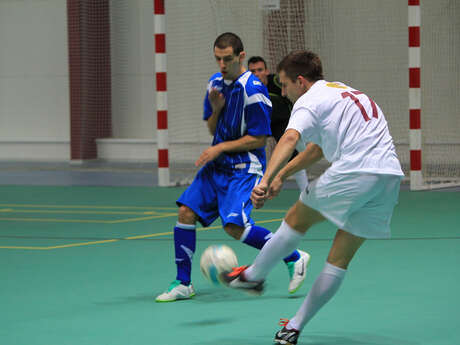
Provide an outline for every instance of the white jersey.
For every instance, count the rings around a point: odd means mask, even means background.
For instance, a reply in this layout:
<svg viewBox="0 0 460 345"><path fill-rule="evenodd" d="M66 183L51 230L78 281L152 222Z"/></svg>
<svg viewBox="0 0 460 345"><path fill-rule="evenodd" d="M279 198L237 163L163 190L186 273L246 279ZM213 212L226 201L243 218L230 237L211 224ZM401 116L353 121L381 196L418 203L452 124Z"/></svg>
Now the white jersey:
<svg viewBox="0 0 460 345"><path fill-rule="evenodd" d="M301 134L301 141L303 145L311 141L321 147L325 158L332 163L330 169L338 173L357 172L380 174L386 174L404 176L396 154L394 145L383 113L377 104L364 94L344 84L337 82L333 83L321 80L314 83L310 89L295 102L287 129L294 129Z"/></svg>

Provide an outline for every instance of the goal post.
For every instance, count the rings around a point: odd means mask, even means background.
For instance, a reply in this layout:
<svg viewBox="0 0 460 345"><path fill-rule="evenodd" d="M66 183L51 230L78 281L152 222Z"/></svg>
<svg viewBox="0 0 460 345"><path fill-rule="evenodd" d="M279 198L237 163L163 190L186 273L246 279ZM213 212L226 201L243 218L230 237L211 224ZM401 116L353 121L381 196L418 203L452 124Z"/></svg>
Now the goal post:
<svg viewBox="0 0 460 345"><path fill-rule="evenodd" d="M409 101L410 177L410 190L423 190L456 186L460 186L460 122L459 97L452 90L458 82L460 75L460 69L455 57L460 51L460 26L455 18L460 14L460 3L450 1L440 1L434 2L419 0L408 0L408 31Z"/></svg>
<svg viewBox="0 0 460 345"><path fill-rule="evenodd" d="M154 67L155 67L156 95L157 140L158 180L158 186L165 187L170 185L169 154L168 119L167 86L167 70L166 39L165 7L164 0L153 0L154 36L155 62Z"/></svg>

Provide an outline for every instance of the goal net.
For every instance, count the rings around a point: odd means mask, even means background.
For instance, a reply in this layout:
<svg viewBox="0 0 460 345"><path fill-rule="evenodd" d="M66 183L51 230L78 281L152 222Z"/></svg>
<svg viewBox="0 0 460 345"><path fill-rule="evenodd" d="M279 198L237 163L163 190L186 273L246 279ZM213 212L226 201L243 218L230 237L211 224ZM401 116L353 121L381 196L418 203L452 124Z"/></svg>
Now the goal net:
<svg viewBox="0 0 460 345"><path fill-rule="evenodd" d="M327 79L342 81L364 91L376 101L382 108L388 121L395 144L407 178L410 174L408 71L408 7L406 1L372 1L364 0L342 1L327 0L322 2L305 1L305 36L306 46L319 53L323 61ZM456 57L460 52L460 23L457 18L460 13L460 3L451 0L429 1L421 1L421 92L422 172L423 182L416 189L431 188L460 184L460 101L457 88L460 72Z"/></svg>
<svg viewBox="0 0 460 345"><path fill-rule="evenodd" d="M315 1L305 0L259 1L235 0L196 0L185 5L181 0L165 0L168 85L168 119L171 178L176 182L189 182L196 171L193 164L201 152L210 145L212 139L202 118L202 103L208 78L217 71L212 49L213 42L220 33L232 30L242 38L248 56L261 55L267 60L269 68L274 71L281 58L293 49L307 48L319 53L324 65L325 78L330 81L342 81L367 94L379 104L386 116L406 177L410 176L408 76L408 7L406 1L396 0L329 0ZM446 184L460 183L460 99L457 86L460 75L460 68L456 59L460 54L460 4L455 0L421 1L421 89L422 171L424 187L433 188ZM112 34L117 33L113 26L118 26L121 36L126 35L125 28L130 22L121 7L138 5L138 11L128 10L129 15L139 20L137 34L140 38L152 34L153 20L150 13L142 12L152 6L151 1L134 0L130 1L112 0L115 9L119 10L113 17ZM112 38L117 48L126 49L122 59L118 58L117 63L128 63L136 52L129 49L136 37L129 37L129 47L118 43L116 35ZM153 47L138 47L145 58L139 60L145 65L148 54L153 61ZM151 86L151 90L142 90L144 96L155 89L145 81L142 88ZM117 92L127 85L121 84L112 88ZM126 126L133 126L125 117ZM154 118L154 107L149 114ZM114 133L118 125L114 123Z"/></svg>

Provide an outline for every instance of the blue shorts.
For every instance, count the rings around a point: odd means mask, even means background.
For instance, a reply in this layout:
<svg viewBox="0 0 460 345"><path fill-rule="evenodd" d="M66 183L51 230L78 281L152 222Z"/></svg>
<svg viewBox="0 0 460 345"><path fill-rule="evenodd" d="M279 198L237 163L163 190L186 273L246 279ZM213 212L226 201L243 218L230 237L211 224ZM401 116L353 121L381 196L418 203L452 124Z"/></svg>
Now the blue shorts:
<svg viewBox="0 0 460 345"><path fill-rule="evenodd" d="M199 217L200 223L206 228L220 216L223 226L230 223L245 227L254 223L250 216L253 206L250 197L253 188L259 182L261 177L258 175L236 170L232 171L223 171L215 169L213 165L209 164L200 169L191 185L183 193L176 202L178 206L185 205L194 211Z"/></svg>

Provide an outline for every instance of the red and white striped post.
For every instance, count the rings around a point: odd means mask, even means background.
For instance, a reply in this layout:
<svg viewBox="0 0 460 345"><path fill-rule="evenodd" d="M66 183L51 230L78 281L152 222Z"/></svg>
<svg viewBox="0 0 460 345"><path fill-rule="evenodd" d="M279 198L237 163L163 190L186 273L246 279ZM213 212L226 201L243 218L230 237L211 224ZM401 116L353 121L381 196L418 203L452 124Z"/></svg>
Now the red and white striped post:
<svg viewBox="0 0 460 345"><path fill-rule="evenodd" d="M420 0L408 0L408 33L409 38L408 42L409 50L409 112L410 120L409 133L410 139L409 143L410 155L410 186L411 190L423 189L422 162L422 156L421 119L421 79L420 75L421 59L420 34L421 17L420 4Z"/></svg>
<svg viewBox="0 0 460 345"><path fill-rule="evenodd" d="M158 186L169 186L170 182L169 159L169 152L167 105L167 89L166 38L165 7L164 0L154 0L154 28L155 50L155 63L156 85L156 98L157 120L157 136L158 158Z"/></svg>

